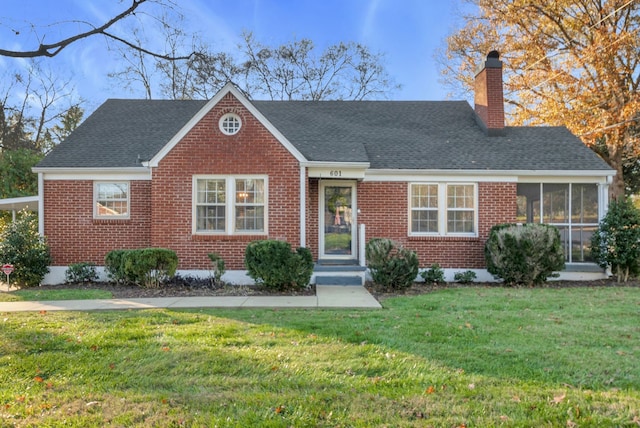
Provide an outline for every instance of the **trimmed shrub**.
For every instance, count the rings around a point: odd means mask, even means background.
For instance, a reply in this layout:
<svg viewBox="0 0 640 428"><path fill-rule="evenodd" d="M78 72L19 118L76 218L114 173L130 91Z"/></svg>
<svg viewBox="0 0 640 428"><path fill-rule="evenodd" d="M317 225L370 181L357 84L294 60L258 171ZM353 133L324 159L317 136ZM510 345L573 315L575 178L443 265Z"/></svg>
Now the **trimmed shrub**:
<svg viewBox="0 0 640 428"><path fill-rule="evenodd" d="M385 289L390 290L399 290L408 288L413 284L418 274L419 268L419 263L417 255L414 251L408 250L389 239L383 238L373 238L367 244L365 249L366 253L367 264L374 282Z"/></svg>
<svg viewBox="0 0 640 428"><path fill-rule="evenodd" d="M208 256L212 264L212 283L215 285L221 283L221 278L224 274L226 270L224 261L221 256L215 253L209 253Z"/></svg>
<svg viewBox="0 0 640 428"><path fill-rule="evenodd" d="M105 255L105 269L110 280L119 284L125 284L133 282L133 279L128 277L125 272L125 260L129 252L134 250L112 250Z"/></svg>
<svg viewBox="0 0 640 428"><path fill-rule="evenodd" d="M38 286L49 271L51 260L49 249L44 238L39 235L37 217L30 213L21 212L15 221L5 226L0 235L0 264L14 264L14 271L10 276L10 281L19 287L33 287Z"/></svg>
<svg viewBox="0 0 640 428"><path fill-rule="evenodd" d="M485 246L485 258L487 266L487 270L497 278L503 280L505 285L522 285L529 286L543 283L550 277L557 276L554 272L562 270L565 264L559 231L553 226L542 224L503 224L494 226L491 230Z"/></svg>
<svg viewBox="0 0 640 428"><path fill-rule="evenodd" d="M172 250L160 248L144 248L146 249L126 250L115 250L108 253L105 258L105 265L110 277L116 282L121 283L133 283L143 287L154 288L159 287L162 282L174 275L178 264L178 259L176 253Z"/></svg>
<svg viewBox="0 0 640 428"><path fill-rule="evenodd" d="M444 271L438 263L433 263L430 268L420 273L420 275L426 283L436 284L445 283Z"/></svg>
<svg viewBox="0 0 640 428"><path fill-rule="evenodd" d="M612 272L616 274L618 283L622 280L626 282L630 276L637 276L639 269L640 247L640 211L628 200L614 201L610 203L607 213L600 223L597 230L592 237L591 244L591 252L595 261L603 268L611 267Z"/></svg>
<svg viewBox="0 0 640 428"><path fill-rule="evenodd" d="M98 276L96 272L96 265L92 263L86 262L79 262L81 263L70 264L68 268L65 273L65 281L68 283L76 283L89 282L97 280Z"/></svg>
<svg viewBox="0 0 640 428"><path fill-rule="evenodd" d="M248 271L248 275L256 281L256 283L268 288L280 290L291 289L300 289L308 286L313 272L313 260L310 250L302 247L293 252L289 243L275 240L261 240L250 242L245 251L245 265Z"/></svg>
<svg viewBox="0 0 640 428"><path fill-rule="evenodd" d="M460 272L456 272L454 275L454 281L457 282L464 284L468 284L473 282L475 281L477 277L476 273L470 270L466 270L468 271Z"/></svg>

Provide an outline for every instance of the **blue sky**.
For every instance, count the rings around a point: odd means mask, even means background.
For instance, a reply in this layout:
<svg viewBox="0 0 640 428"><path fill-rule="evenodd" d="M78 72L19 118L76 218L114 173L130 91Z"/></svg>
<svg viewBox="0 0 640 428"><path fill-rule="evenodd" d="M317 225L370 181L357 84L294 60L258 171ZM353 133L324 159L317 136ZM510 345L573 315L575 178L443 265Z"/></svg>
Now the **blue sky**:
<svg viewBox="0 0 640 428"><path fill-rule="evenodd" d="M243 30L253 31L256 39L265 44L275 45L296 39L309 38L320 48L343 41L361 42L375 52L384 52L387 71L402 88L391 97L400 100L445 100L447 91L441 84L434 56L437 48L444 47L444 38L459 25L458 10L461 6L461 0L237 0L231 2L219 0L176 0L188 20L189 29L197 32L217 50L230 52L237 45ZM88 27L73 20L87 21L97 25L129 6L131 0L3 0L0 16L0 48L29 49L36 47L38 38L46 36L45 41L53 41ZM108 98L130 98L143 96L124 92L114 81L107 78L107 73L116 69L117 65L105 46L105 41L101 36L76 43L55 58L43 60L52 68L70 76L79 96L88 101L90 109ZM0 69L3 72L26 61L0 58Z"/></svg>

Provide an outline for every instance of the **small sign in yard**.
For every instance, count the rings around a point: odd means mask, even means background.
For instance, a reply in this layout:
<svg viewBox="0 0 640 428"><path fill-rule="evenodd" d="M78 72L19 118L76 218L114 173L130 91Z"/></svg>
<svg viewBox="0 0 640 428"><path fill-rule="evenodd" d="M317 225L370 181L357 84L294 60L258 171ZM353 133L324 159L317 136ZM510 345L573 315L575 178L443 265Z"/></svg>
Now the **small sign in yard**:
<svg viewBox="0 0 640 428"><path fill-rule="evenodd" d="M8 276L14 271L14 266L10 264L5 264L3 265L2 266L2 272Z"/></svg>
<svg viewBox="0 0 640 428"><path fill-rule="evenodd" d="M7 284L9 288L10 286L10 275L14 270L14 266L11 264L3 264L1 268L2 272L6 275L7 279Z"/></svg>

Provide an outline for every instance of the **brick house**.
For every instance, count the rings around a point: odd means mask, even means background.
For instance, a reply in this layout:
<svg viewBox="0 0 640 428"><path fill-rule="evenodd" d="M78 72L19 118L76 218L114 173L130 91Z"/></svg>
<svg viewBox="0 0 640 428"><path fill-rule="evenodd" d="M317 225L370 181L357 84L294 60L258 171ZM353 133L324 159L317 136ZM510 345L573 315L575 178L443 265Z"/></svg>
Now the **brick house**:
<svg viewBox="0 0 640 428"><path fill-rule="evenodd" d="M491 53L476 78L475 109L464 101L251 101L229 83L210 101L136 100L108 100L33 169L39 176L40 232L47 237L54 263L46 282L59 281L67 265L88 260L102 266L107 251L126 248L165 247L177 251L183 273L205 272L211 266L207 254L218 253L225 259L229 281L245 282L243 260L246 243L259 239L278 239L309 248L319 263L364 266L364 242L373 237L389 237L418 252L422 268L438 262L450 276L456 271L474 269L486 280L483 247L492 224L508 222L542 222L557 225L563 238L568 271L603 273L589 260L589 238L607 209L608 187L615 172L564 127L504 127L501 60Z"/></svg>

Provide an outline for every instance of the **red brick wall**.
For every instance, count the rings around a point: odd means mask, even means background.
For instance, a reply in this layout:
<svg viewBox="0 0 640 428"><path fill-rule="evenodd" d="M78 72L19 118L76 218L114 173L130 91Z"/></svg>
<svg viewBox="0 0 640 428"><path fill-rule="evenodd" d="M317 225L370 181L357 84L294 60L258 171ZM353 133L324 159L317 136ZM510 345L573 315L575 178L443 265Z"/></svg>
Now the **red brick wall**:
<svg viewBox="0 0 640 428"><path fill-rule="evenodd" d="M408 237L409 210L408 205L409 184L400 182L363 182L358 184L358 207L360 211L357 222L366 224L366 240L376 237L390 238L417 252L421 267L427 267L434 263L438 263L444 268L480 269L485 267L484 256L484 247L490 228L495 224L515 221L516 209L516 183L478 183L479 200L478 204L479 214L478 237Z"/></svg>
<svg viewBox="0 0 640 428"><path fill-rule="evenodd" d="M488 129L503 129L505 124L503 90L502 67L485 67L475 78L474 99L474 109Z"/></svg>
<svg viewBox="0 0 640 428"><path fill-rule="evenodd" d="M212 266L206 254L214 252L222 255L228 270L244 269L244 251L248 242L259 239L273 239L286 240L295 248L300 244L299 225L299 162L229 93L225 98L196 125L171 151L153 171L152 190L153 221L151 239L153 246L170 248L176 251L180 260L179 269L206 269ZM205 236L192 234L192 175L248 175L252 174L268 176L268 235L234 236ZM219 118L227 112L235 112L241 117L242 127L236 135L228 136L221 133L218 126Z"/></svg>
<svg viewBox="0 0 640 428"><path fill-rule="evenodd" d="M122 249L143 248L150 245L151 205L151 181L130 181L130 220L93 220L93 180L45 180L44 185L44 232L51 250L54 265L63 266L80 262L92 262L103 266L105 254L112 249Z"/></svg>

